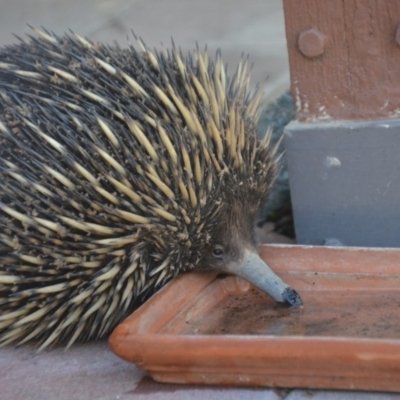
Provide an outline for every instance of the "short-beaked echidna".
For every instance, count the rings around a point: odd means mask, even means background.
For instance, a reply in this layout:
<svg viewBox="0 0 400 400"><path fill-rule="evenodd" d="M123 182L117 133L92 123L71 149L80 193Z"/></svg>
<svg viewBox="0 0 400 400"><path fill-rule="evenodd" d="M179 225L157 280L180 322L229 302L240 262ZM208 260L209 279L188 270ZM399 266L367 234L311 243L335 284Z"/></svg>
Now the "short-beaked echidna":
<svg viewBox="0 0 400 400"><path fill-rule="evenodd" d="M298 294L277 277L258 257L253 230L276 173L275 152L269 145L269 135L263 141L257 141L256 122L263 91L249 94L247 63L241 62L231 81L226 76L226 70L218 52L215 61L210 60L206 52L197 51L184 57L174 44L170 50L151 51L137 38L139 49L95 44L73 33L60 37L46 31L37 31L37 35L0 50L0 345L39 340L42 348L60 341L72 342L103 336L155 291L182 271L209 269L236 274L250 281L280 302L301 304Z"/></svg>

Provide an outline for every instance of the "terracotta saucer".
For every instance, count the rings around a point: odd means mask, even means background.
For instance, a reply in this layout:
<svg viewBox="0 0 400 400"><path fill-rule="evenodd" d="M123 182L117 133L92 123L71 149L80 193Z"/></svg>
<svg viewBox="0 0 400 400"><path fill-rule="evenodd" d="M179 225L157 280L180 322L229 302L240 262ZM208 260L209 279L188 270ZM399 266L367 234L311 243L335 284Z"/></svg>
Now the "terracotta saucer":
<svg viewBox="0 0 400 400"><path fill-rule="evenodd" d="M232 276L221 277L214 274L191 273L181 276L166 286L116 328L109 340L112 350L119 356L145 369L157 381L189 384L242 385L282 387L400 391L400 249L342 248L277 245L265 245L260 248L261 256L277 274L299 292L304 302L304 307L292 309L281 306L243 280Z"/></svg>

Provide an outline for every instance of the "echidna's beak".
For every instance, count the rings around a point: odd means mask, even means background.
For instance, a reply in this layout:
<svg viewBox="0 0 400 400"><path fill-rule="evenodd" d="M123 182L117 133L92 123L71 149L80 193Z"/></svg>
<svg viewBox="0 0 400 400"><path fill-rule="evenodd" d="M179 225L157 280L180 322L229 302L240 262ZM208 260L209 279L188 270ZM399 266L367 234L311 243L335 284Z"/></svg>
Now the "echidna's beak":
<svg viewBox="0 0 400 400"><path fill-rule="evenodd" d="M246 250L244 256L240 262L228 266L228 271L241 277L271 296L275 301L296 307L302 305L302 301L298 293L292 288L278 277L258 255L252 251Z"/></svg>

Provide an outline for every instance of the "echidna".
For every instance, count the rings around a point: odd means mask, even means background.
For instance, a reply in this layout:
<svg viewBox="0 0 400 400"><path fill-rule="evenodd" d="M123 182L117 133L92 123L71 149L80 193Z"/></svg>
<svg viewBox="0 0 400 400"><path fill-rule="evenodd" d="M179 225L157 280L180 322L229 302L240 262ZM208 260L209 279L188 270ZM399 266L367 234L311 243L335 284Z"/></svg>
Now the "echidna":
<svg viewBox="0 0 400 400"><path fill-rule="evenodd" d="M210 60L206 52L197 51L184 57L174 44L170 50L150 51L138 37L139 49L95 44L73 33L61 37L46 31L37 31L37 35L0 50L0 344L39 340L42 348L64 340L69 347L74 341L102 337L153 293L178 274L186 271L210 269L240 275L268 293L277 301L297 305L302 303L298 294L275 275L258 256L253 230L276 173L275 150L269 147L269 134L261 142L256 139L256 122L263 91L249 94L247 63L243 61L230 81L218 51L215 61Z"/></svg>

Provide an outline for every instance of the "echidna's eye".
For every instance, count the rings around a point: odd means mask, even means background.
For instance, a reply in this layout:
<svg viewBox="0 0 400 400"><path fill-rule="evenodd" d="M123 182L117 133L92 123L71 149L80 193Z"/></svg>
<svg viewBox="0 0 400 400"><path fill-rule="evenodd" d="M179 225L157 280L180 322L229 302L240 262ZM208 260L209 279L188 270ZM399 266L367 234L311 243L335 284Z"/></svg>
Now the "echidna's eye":
<svg viewBox="0 0 400 400"><path fill-rule="evenodd" d="M214 250L213 248L213 253L214 257L218 258L222 258L224 254L224 250L223 250L222 246L215 246Z"/></svg>

